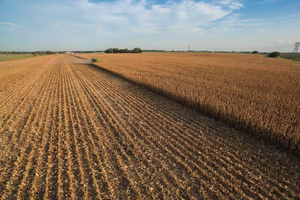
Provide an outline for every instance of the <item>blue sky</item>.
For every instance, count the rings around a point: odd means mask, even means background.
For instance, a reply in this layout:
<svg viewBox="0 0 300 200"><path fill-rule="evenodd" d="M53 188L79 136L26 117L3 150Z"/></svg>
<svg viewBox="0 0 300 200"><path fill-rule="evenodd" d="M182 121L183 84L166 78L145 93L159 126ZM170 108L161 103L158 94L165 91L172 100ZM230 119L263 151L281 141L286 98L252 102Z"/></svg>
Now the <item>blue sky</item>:
<svg viewBox="0 0 300 200"><path fill-rule="evenodd" d="M139 47L143 49L162 49L171 50L186 49L188 45L199 50L243 50L276 51L292 51L294 43L300 40L300 0L294 0L171 0L37 0L0 0L0 51L20 50L24 51L45 50L103 50L110 47L128 48Z"/></svg>

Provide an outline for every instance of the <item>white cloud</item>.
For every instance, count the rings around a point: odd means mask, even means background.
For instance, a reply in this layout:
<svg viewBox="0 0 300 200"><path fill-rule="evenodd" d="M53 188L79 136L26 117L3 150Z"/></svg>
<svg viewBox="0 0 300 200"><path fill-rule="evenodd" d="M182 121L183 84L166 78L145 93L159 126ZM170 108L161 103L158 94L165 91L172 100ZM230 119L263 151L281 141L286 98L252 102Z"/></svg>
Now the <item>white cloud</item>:
<svg viewBox="0 0 300 200"><path fill-rule="evenodd" d="M262 20L258 19L243 19L245 20L240 19L240 14L232 14L219 21L215 23L212 23L212 28L207 31L220 32L225 31L227 32L231 30L236 30L244 28L255 27L261 27L265 25L267 23ZM260 28L256 29L259 31L260 29L262 32L262 29Z"/></svg>
<svg viewBox="0 0 300 200"><path fill-rule="evenodd" d="M245 6L241 3L237 2L233 2L229 5L228 5L231 9L236 10L237 10L244 7Z"/></svg>
<svg viewBox="0 0 300 200"><path fill-rule="evenodd" d="M199 28L195 28L197 27L193 28L192 29L191 28L192 32L197 33L203 33L203 29Z"/></svg>
<svg viewBox="0 0 300 200"><path fill-rule="evenodd" d="M176 30L180 33L179 29L185 32L196 33L201 33L203 32L201 27L203 24L212 22L223 18L234 12L234 11L244 7L238 0L225 0L212 2L191 0L182 0L178 1L170 0L163 4L154 4L146 0L120 0L92 3L87 0L78 0L71 3L76 6L78 11L84 19L89 21L99 27L109 30L121 31L126 32L126 31L133 32L150 34L162 31L172 31Z"/></svg>
<svg viewBox="0 0 300 200"><path fill-rule="evenodd" d="M288 40L279 40L278 43L281 44L291 44L292 42Z"/></svg>
<svg viewBox="0 0 300 200"><path fill-rule="evenodd" d="M223 5L227 6L233 10L237 10L241 8L244 8L244 5L238 1L234 0L222 0L218 2L222 5Z"/></svg>
<svg viewBox="0 0 300 200"><path fill-rule="evenodd" d="M79 30L73 29L73 30L71 31L75 33L80 31Z"/></svg>
<svg viewBox="0 0 300 200"><path fill-rule="evenodd" d="M0 24L5 25L16 25L14 23L6 22L0 22Z"/></svg>

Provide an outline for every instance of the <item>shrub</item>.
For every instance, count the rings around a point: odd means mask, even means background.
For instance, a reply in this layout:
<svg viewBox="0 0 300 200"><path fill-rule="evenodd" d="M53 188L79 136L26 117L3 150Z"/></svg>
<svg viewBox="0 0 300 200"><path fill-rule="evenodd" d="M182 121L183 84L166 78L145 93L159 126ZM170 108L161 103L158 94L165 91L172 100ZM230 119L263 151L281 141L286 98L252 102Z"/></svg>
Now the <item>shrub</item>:
<svg viewBox="0 0 300 200"><path fill-rule="evenodd" d="M256 51L252 51L252 54L258 54L260 52Z"/></svg>
<svg viewBox="0 0 300 200"><path fill-rule="evenodd" d="M272 52L272 53L267 56L269 57L273 57L271 58L280 57L280 52Z"/></svg>
<svg viewBox="0 0 300 200"><path fill-rule="evenodd" d="M96 58L92 58L92 63L98 62L98 59Z"/></svg>

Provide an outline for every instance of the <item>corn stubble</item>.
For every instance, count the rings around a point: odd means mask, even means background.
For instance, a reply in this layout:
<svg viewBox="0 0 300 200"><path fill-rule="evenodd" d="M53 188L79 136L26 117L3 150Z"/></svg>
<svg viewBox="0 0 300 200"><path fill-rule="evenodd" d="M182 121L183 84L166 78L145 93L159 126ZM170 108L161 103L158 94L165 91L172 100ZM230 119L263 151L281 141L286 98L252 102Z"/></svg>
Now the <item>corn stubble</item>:
<svg viewBox="0 0 300 200"><path fill-rule="evenodd" d="M84 60L67 55L52 55L42 57L0 63L0 116L1 120L0 133L1 142L0 185L0 199L252 199L288 199L299 198L300 184L299 159L253 138L231 129L180 105L108 73L95 66L87 64Z"/></svg>
<svg viewBox="0 0 300 200"><path fill-rule="evenodd" d="M144 53L141 55L128 55L86 54L81 54L82 57L89 58L93 56L98 58L100 62L98 65L119 75L142 85L203 113L210 117L222 121L239 130L253 134L260 138L284 148L300 154L300 65L294 62L288 61L281 59L270 59L259 55L225 54L193 53Z"/></svg>

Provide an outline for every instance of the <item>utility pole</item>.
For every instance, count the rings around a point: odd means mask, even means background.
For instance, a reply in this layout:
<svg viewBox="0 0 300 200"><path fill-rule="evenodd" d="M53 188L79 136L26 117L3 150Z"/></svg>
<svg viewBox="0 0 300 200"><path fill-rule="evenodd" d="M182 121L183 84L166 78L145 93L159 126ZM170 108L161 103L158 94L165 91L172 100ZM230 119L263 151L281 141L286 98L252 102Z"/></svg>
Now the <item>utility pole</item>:
<svg viewBox="0 0 300 200"><path fill-rule="evenodd" d="M298 53L299 48L300 44L300 42L296 42L295 44L293 54L294 52L294 58L296 58L296 56Z"/></svg>

